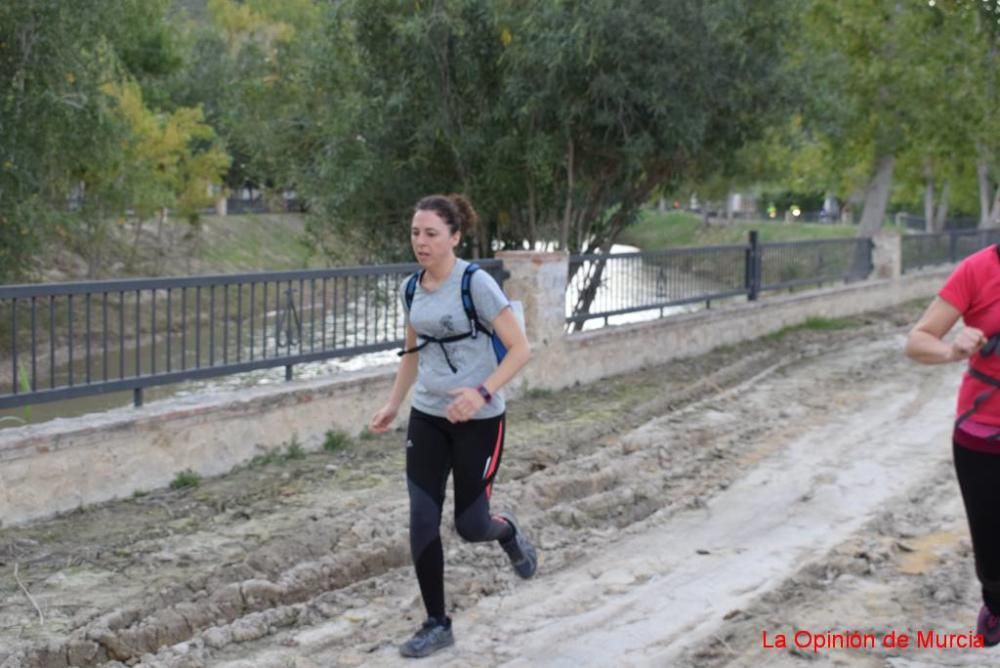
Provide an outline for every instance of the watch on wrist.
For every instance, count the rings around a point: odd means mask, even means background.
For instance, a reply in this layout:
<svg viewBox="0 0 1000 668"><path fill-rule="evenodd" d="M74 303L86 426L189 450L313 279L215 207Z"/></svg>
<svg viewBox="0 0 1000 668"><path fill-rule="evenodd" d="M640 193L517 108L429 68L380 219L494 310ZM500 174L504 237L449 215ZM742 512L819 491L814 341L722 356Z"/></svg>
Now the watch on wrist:
<svg viewBox="0 0 1000 668"><path fill-rule="evenodd" d="M492 395L489 391L484 385L480 385L477 389L478 392L483 399L486 404L490 403L492 399Z"/></svg>

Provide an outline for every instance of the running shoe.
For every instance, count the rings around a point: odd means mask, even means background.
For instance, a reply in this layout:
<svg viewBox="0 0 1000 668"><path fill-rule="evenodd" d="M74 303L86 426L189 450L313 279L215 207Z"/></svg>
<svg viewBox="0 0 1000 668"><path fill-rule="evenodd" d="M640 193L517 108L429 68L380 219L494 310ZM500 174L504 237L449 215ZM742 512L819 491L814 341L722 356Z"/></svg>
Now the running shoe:
<svg viewBox="0 0 1000 668"><path fill-rule="evenodd" d="M454 644L454 639L449 619L441 620L433 617L426 620L423 624L410 639L400 645L399 650L402 656L414 658L425 657L439 650Z"/></svg>
<svg viewBox="0 0 1000 668"><path fill-rule="evenodd" d="M535 549L519 527L513 514L508 512L500 512L497 516L508 522L514 531L513 536L505 541L500 541L501 546L507 554L517 575L524 579L528 579L534 576L537 568L537 555Z"/></svg>
<svg viewBox="0 0 1000 668"><path fill-rule="evenodd" d="M993 614L987 606L983 605L979 613L977 621L977 633L983 636L985 646L990 647L1000 644L1000 616Z"/></svg>

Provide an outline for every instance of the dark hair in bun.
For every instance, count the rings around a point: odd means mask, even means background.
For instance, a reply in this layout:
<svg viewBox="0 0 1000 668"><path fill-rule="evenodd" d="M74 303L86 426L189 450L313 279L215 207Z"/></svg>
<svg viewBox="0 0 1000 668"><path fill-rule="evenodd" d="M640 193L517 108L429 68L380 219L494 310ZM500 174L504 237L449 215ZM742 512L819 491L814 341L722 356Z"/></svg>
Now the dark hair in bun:
<svg viewBox="0 0 1000 668"><path fill-rule="evenodd" d="M459 231L463 234L469 234L474 230L479 220L478 214L467 197L461 194L451 194L449 195L430 195L419 200L415 207L415 211L430 211L438 215L446 225L452 235Z"/></svg>

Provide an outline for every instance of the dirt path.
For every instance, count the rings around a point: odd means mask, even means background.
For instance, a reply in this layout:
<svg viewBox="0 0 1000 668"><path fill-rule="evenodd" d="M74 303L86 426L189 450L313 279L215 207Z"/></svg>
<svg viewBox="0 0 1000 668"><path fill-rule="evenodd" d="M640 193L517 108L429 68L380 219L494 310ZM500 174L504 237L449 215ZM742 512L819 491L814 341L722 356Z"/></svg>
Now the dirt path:
<svg viewBox="0 0 1000 668"><path fill-rule="evenodd" d="M959 369L918 367L902 360L899 350L906 327L919 313L914 305L857 320L848 330L794 332L559 394L539 394L516 403L495 506L514 506L540 547L542 558L538 579L518 582L495 547L464 545L449 526L445 531L448 594L459 642L432 663L444 666L607 666L855 665L860 666L1000 665L1000 654L932 649L897 651L764 649L761 634L828 631L968 633L978 598L960 500L949 464L948 423ZM28 527L0 530L0 667L98 665L112 660L153 667L405 666L394 648L423 617L408 557L399 432L343 448L254 465L191 490L165 492L103 506ZM45 615L44 625L13 576L13 566Z"/></svg>

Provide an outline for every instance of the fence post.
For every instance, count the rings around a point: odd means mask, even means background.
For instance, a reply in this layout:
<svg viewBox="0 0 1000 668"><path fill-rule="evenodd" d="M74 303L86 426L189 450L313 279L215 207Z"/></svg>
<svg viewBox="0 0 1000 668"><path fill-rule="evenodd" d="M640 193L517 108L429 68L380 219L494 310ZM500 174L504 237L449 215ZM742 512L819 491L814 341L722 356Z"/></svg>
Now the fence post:
<svg viewBox="0 0 1000 668"><path fill-rule="evenodd" d="M563 350L566 322L566 297L569 261L569 256L564 252L502 251L497 254L509 276L504 283L504 290L511 299L522 301L527 337L532 347L533 361L519 377L526 387L548 388L561 387L560 380L567 361Z"/></svg>
<svg viewBox="0 0 1000 668"><path fill-rule="evenodd" d="M869 258L869 271L873 271L876 278L887 278L891 279L900 277L902 273L902 244L900 235L889 232L880 232L868 240L868 248L865 253ZM865 277L859 276L854 278L861 279Z"/></svg>
<svg viewBox="0 0 1000 668"><path fill-rule="evenodd" d="M749 233L749 243L745 253L745 282L747 293L748 301L756 301L759 295L762 271L761 263L760 250L758 238L758 231L752 229Z"/></svg>

